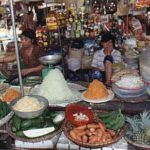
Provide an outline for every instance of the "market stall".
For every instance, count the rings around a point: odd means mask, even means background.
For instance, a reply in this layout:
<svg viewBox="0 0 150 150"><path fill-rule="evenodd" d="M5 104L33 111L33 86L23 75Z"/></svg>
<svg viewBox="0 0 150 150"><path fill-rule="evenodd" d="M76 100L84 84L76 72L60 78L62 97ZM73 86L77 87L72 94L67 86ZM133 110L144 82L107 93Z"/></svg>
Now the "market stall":
<svg viewBox="0 0 150 150"><path fill-rule="evenodd" d="M86 149L114 149L131 150L150 149L149 138L149 130L150 114L149 110L150 90L149 85L150 81L149 76L149 40L145 38L144 41L141 32L141 22L133 17L129 22L128 10L121 13L120 9L116 10L117 3L113 2L112 5L108 7L109 2L105 5L103 0L101 7L97 0L90 3L86 1L82 8L78 12L75 4L71 5L68 15L62 4L61 9L56 11L50 11L46 18L46 26L38 28L37 33L38 40L44 51L48 52L46 56L40 58L40 62L45 65L40 78L36 76L28 76L26 80L22 80L18 50L15 22L12 1L10 1L14 40L17 59L17 67L19 78L19 85L15 86L7 82L0 82L0 89L1 98L0 105L0 124L1 128L0 133L1 142L5 145L6 149L58 149L69 149L73 150ZM69 68L65 70L72 69L74 73L79 69L91 69L91 62L87 63L86 60L92 58L95 48L98 48L96 43L100 36L101 31L98 29L111 30L116 35L117 39L115 44L122 53L125 65L119 64L115 64L113 70L113 74L111 78L111 86L107 86L99 80L79 80L75 82L65 76L63 69L57 66L64 58L62 50L65 42L69 41L65 46L69 43L69 53L66 58L71 58L78 59L80 64L75 64L83 67L70 66L73 64L68 64ZM149 7L149 3L144 1L139 1L142 3L133 3L134 8ZM57 53L51 49L53 44L59 43L61 53ZM91 40L85 42L84 45L76 45L71 42L78 39L77 43L82 40ZM114 11L120 15L118 25L115 18ZM91 5L93 9L92 17L86 9L91 10ZM123 4L125 8L130 5L129 1ZM132 33L130 33L128 26L130 26ZM119 1L120 6L122 1ZM89 19L85 20L86 16ZM64 23L65 18L67 23ZM141 43L143 39L144 44ZM106 11L105 6L107 6Z"/></svg>
<svg viewBox="0 0 150 150"><path fill-rule="evenodd" d="M12 96L17 97L20 95L19 89L15 86L7 87L5 93L2 98L3 101L10 102L9 106L15 114L13 117L7 115L7 119L5 119L6 127L7 134L16 141L11 140L11 142L15 142L15 147L27 147L27 145L33 148L37 148L37 143L41 144L40 147L44 148L48 147L53 149L54 143L57 149L69 146L71 147L75 147L76 150L80 147L93 148L107 147L112 148L117 148L119 143L117 141L121 139L125 134L126 126L121 127L121 129L113 139L113 141L104 143L93 144L89 144L79 141L71 136L71 132L72 128L79 128L83 126L84 122L81 121L77 122L80 124L76 127L75 123L72 119L71 115L79 115L86 114L91 116L96 115L104 117L102 120L106 123L107 115L110 116L106 112L118 114L118 109L120 109L122 113L119 123L123 122L120 120L126 114L131 114L133 115L141 113L145 110L149 110L149 97L147 94L146 98L138 100L139 97L135 95L126 99L122 97L117 98L113 93L109 93L110 90L106 90L104 85L98 81L93 81L90 86L83 86L86 83L82 82L82 86L79 83L67 83L64 79L63 74L57 69L55 69L50 71L41 84L40 87L36 86L36 88L30 88L24 87L26 94L31 96L25 96L22 98L17 98L16 100L12 100ZM28 105L27 101L34 101L40 98L42 96L48 103L48 112L43 113L39 111L35 113L31 112L22 112L22 108L22 107L28 109L29 105L33 110L33 104ZM64 115L69 119L65 119L62 126L54 131L48 131L49 127L52 129L52 125L55 125L55 123L50 121L51 119L49 117L54 117L61 121L64 119ZM21 109L21 110L17 111L11 108L17 101L22 103L18 104L18 109ZM94 88L104 93L106 94L98 94L91 93L93 88ZM127 144L123 138L120 142L124 145L122 149L127 149ZM87 124L95 125L99 119L94 118L94 124L92 124L91 118L89 123L85 122ZM43 130L42 132L34 131L33 127L37 130L42 128ZM40 118L36 117L40 112L43 117L40 116ZM35 118L31 119L27 117L31 117L35 114ZM47 86L51 83L52 86L47 89ZM98 100L93 96L99 96ZM65 134L61 133L62 129ZM31 126L30 122L34 122ZM115 125L111 126L115 129ZM135 82L131 85L134 86ZM49 119L46 121L47 116ZM34 96L38 94L40 96ZM28 132L34 132L29 134ZM106 124L108 125L111 121ZM22 127L25 125L27 127ZM4 132L6 130L1 130ZM69 141L66 139L69 138ZM51 115L48 117L47 115ZM42 120L46 120L43 122ZM24 131L28 131L27 133ZM39 141L43 141L42 143ZM12 146L10 142L10 146Z"/></svg>

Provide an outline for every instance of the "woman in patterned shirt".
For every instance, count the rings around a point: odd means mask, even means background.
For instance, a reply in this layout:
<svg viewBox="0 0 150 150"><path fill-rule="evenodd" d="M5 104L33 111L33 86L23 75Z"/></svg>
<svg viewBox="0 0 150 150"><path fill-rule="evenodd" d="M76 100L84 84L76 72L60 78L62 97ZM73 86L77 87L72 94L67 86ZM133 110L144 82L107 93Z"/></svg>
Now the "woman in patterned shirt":
<svg viewBox="0 0 150 150"><path fill-rule="evenodd" d="M104 82L108 85L112 84L111 83L112 69L112 67L113 63L117 63L122 61L121 54L118 50L114 49L114 44L115 40L113 36L112 36L110 32L106 32L102 34L101 39L101 43L102 49L98 50L94 53L94 56L92 61L92 65L94 72L92 76L92 78L97 78L103 82Z"/></svg>

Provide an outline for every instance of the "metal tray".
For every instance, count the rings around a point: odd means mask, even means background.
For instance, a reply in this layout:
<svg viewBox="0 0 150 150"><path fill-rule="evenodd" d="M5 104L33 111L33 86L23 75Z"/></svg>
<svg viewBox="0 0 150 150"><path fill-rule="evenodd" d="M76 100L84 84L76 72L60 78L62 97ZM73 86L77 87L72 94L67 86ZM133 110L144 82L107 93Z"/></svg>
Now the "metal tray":
<svg viewBox="0 0 150 150"><path fill-rule="evenodd" d="M39 61L43 64L57 64L61 61L62 57L61 55L57 54L53 55L49 55L45 56L39 58Z"/></svg>

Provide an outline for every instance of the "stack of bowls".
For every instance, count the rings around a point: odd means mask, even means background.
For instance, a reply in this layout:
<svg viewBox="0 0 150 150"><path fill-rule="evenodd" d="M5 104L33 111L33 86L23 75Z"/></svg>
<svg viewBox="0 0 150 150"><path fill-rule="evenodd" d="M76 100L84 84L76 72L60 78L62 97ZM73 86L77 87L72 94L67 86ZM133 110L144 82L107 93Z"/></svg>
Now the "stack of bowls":
<svg viewBox="0 0 150 150"><path fill-rule="evenodd" d="M143 96L146 92L145 86L140 87L136 88L127 88L118 86L116 83L113 83L112 85L112 89L116 95L122 98L138 97Z"/></svg>

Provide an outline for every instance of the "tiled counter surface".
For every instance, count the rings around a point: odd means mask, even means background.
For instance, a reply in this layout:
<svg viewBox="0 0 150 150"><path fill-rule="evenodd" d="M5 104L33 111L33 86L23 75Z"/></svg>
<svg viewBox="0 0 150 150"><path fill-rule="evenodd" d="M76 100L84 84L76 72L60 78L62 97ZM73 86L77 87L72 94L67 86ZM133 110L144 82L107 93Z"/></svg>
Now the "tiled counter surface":
<svg viewBox="0 0 150 150"><path fill-rule="evenodd" d="M121 139L121 140L114 144L110 146L102 148L94 149L87 148L81 147L80 147L72 142L68 139L66 137L63 132L62 132L57 143L56 148L58 150L127 150L127 147L128 145L124 138Z"/></svg>
<svg viewBox="0 0 150 150"><path fill-rule="evenodd" d="M17 150L23 150L25 147L25 150L28 150L34 148L34 150L36 149L36 150L40 148L43 149L41 148L46 148L46 146L48 146L47 149L50 150L127 150L128 145L124 138L121 139L121 140L114 144L110 146L101 148L93 149L81 147L77 145L72 142L65 136L63 132L61 134L54 137L50 140L46 142L36 143L29 143L25 142L15 141L15 144L14 149ZM43 145L44 144L46 145Z"/></svg>

